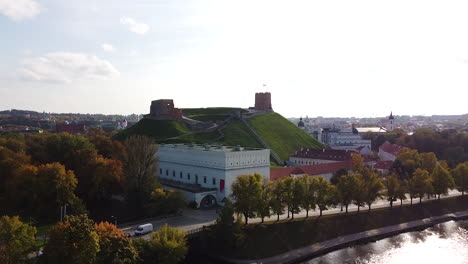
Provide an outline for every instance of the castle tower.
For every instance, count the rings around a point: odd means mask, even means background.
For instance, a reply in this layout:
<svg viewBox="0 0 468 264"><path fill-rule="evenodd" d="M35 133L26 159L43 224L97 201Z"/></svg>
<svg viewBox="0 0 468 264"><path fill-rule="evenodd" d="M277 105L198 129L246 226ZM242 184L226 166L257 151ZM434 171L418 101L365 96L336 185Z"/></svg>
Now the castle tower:
<svg viewBox="0 0 468 264"><path fill-rule="evenodd" d="M392 111L389 117L389 129L387 130L392 131L394 130L394 118L392 114Z"/></svg>
<svg viewBox="0 0 468 264"><path fill-rule="evenodd" d="M271 99L271 94L268 92L264 92L266 93L256 93L255 96L255 104L254 109L257 110L263 110L270 111L272 110Z"/></svg>

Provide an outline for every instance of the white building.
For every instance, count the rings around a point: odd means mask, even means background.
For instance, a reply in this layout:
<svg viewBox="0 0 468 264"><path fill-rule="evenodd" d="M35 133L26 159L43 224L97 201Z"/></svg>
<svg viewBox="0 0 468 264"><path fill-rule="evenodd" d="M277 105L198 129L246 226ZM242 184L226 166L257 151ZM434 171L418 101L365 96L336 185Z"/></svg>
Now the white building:
<svg viewBox="0 0 468 264"><path fill-rule="evenodd" d="M353 127L354 128L350 129L325 128L321 131L320 141L323 143L329 145L332 149L351 150L356 150L361 147L365 147L371 150L371 140L366 140L362 138L357 129Z"/></svg>
<svg viewBox="0 0 468 264"><path fill-rule="evenodd" d="M352 155L358 153L354 151L344 150L324 149L300 148L301 149L292 154L289 158L289 164L293 166L311 165L329 163L334 163L338 161L352 161Z"/></svg>
<svg viewBox="0 0 468 264"><path fill-rule="evenodd" d="M217 203L222 203L224 198L231 194L231 186L237 176L258 173L267 179L270 177L270 149L262 149L203 145L191 144L161 144L157 153L159 160L159 179L163 186L169 189L173 188L181 190L189 201L195 201L198 207L207 207Z"/></svg>

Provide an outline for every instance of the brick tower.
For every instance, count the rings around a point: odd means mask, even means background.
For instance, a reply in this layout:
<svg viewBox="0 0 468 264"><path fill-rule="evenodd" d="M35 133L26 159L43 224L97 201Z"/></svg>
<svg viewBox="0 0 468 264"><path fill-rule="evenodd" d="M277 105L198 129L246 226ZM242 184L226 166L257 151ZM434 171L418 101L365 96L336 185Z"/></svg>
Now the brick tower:
<svg viewBox="0 0 468 264"><path fill-rule="evenodd" d="M255 104L254 109L257 110L261 110L272 111L271 98L271 94L268 92L264 92L266 93L256 93L255 96Z"/></svg>

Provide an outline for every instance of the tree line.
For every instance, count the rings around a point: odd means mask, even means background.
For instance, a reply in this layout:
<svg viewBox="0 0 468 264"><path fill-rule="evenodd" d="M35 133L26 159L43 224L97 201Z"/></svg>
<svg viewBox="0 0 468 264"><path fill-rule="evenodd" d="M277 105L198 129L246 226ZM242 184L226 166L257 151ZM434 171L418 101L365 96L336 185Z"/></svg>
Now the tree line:
<svg viewBox="0 0 468 264"><path fill-rule="evenodd" d="M268 181L259 174L238 176L232 186L233 209L236 213L242 215L247 225L248 219L258 217L263 222L265 217L276 215L278 221L281 214L287 213L287 217L294 219L294 215L305 209L307 218L310 210L318 210L321 216L323 211L339 206L348 213L348 205L355 204L359 213L361 207L367 206L370 211L372 204L385 197L393 208L393 202L399 199L402 205L404 200L409 198L412 204L414 198L419 198L420 203L425 196L429 198L436 196L439 200L441 195L446 195L450 189L455 188L464 194L468 189L468 162L462 163L452 170L443 162L432 159L436 155L420 154L412 150L406 150L399 155L397 160L405 164L411 164L411 174L407 175L405 170L404 177L394 173L385 178L378 175L375 171L364 165L361 155L353 155L353 164L350 173L346 171L337 173L333 179L335 185L322 176L316 176L302 175L298 177L289 176L275 181ZM409 162L408 153L414 158L424 157L421 162Z"/></svg>
<svg viewBox="0 0 468 264"><path fill-rule="evenodd" d="M110 134L98 129L92 129L86 135L56 134L19 135L11 134L0 137L0 215L19 215L26 217L33 217L41 221L58 220L60 208L66 204L69 212L74 214L87 213L95 219L106 219L113 215L119 216L122 220L143 216L150 216L178 211L185 203L182 194L177 191L163 191L157 180L157 159L155 155L159 147L150 138L139 136L128 137L124 142L113 140Z"/></svg>
<svg viewBox="0 0 468 264"><path fill-rule="evenodd" d="M36 228L21 221L18 216L12 217L6 216L0 217L0 263L7 264L32 263L41 263L60 264L64 263L75 264L140 264L151 263L174 264L184 259L188 251L185 233L180 230L166 225L151 234L151 238L147 241L140 238L132 240L113 224L106 222L96 223L88 218L86 214L67 216L64 221L56 224L48 231L48 238L43 247L43 254L36 259L34 255L41 247L36 240L35 236L37 232Z"/></svg>

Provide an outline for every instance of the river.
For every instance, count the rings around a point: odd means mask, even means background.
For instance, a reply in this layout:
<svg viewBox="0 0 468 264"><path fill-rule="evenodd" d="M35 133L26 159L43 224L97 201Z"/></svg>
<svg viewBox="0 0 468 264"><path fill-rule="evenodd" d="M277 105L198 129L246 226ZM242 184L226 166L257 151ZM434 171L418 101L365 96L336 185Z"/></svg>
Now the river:
<svg viewBox="0 0 468 264"><path fill-rule="evenodd" d="M452 221L440 224L422 231L405 233L371 243L350 247L332 252L317 258L312 259L302 264L333 264L337 263L376 264L388 264L419 263L430 264L434 263L441 264L449 264L468 263L468 221Z"/></svg>

